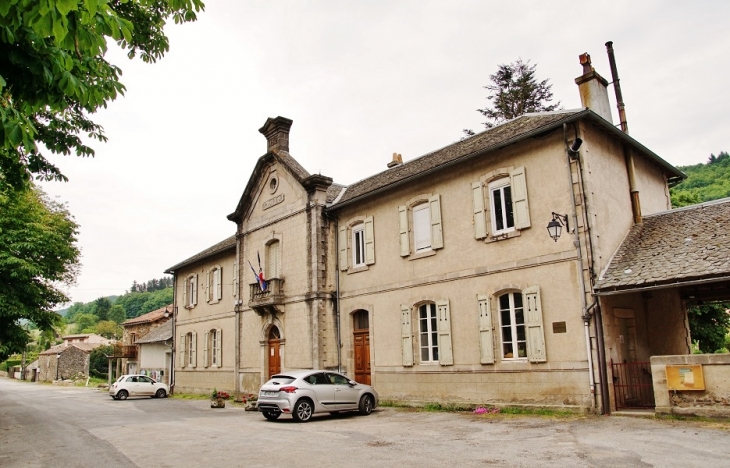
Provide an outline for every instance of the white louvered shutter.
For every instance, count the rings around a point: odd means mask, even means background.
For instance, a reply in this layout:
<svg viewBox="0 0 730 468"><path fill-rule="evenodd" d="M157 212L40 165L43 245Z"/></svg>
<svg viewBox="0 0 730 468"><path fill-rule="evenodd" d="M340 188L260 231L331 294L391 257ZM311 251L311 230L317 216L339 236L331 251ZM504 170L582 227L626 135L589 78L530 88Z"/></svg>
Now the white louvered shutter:
<svg viewBox="0 0 730 468"><path fill-rule="evenodd" d="M543 321L539 287L535 286L524 289L522 293L525 318L527 353L527 357L530 362L546 362L546 352Z"/></svg>
<svg viewBox="0 0 730 468"><path fill-rule="evenodd" d="M207 330L204 334L203 364L204 368L209 366L209 348L210 334Z"/></svg>
<svg viewBox="0 0 730 468"><path fill-rule="evenodd" d="M412 329L411 326L411 311L409 306L405 305L401 305L402 339L402 350L403 366L409 367L413 365Z"/></svg>
<svg viewBox="0 0 730 468"><path fill-rule="evenodd" d="M365 257L365 265L371 265L375 263L374 233L373 217L368 215L365 219L364 228Z"/></svg>
<svg viewBox="0 0 730 468"><path fill-rule="evenodd" d="M453 365L453 355L451 331L451 324L449 303L448 300L443 300L436 303L438 323L438 340L439 362L442 365Z"/></svg>
<svg viewBox="0 0 730 468"><path fill-rule="evenodd" d="M525 174L525 167L518 167L510 173L511 181L511 193L513 206L514 220L514 225L515 229L522 229L530 227L530 223L528 199Z"/></svg>
<svg viewBox="0 0 730 468"><path fill-rule="evenodd" d="M222 267L219 267L215 272L216 277L215 280L215 295L216 295L215 299L219 301L222 299Z"/></svg>
<svg viewBox="0 0 730 468"><path fill-rule="evenodd" d="M182 298L183 307L189 307L188 296L188 290L190 286L190 278L187 278L183 283L183 300Z"/></svg>
<svg viewBox="0 0 730 468"><path fill-rule="evenodd" d="M186 367L187 362L186 361L186 335L181 334L179 338L178 347L179 354L178 359L180 363L179 366L182 368Z"/></svg>
<svg viewBox="0 0 730 468"><path fill-rule="evenodd" d="M217 346L215 350L216 356L216 364L218 368L222 367L222 329L218 328L216 331L217 342Z"/></svg>
<svg viewBox="0 0 730 468"><path fill-rule="evenodd" d="M407 207L402 205L398 207L399 213L399 226L400 252L400 256L409 256L410 254L409 236L408 223L408 214Z"/></svg>
<svg viewBox="0 0 730 468"><path fill-rule="evenodd" d="M193 306L197 305L198 279L198 274L195 274L192 280L193 282L192 300L192 304Z"/></svg>
<svg viewBox="0 0 730 468"><path fill-rule="evenodd" d="M431 249L438 249L443 248L444 244L443 238L442 221L440 201L440 195L434 195L429 200L430 217L431 227Z"/></svg>
<svg viewBox="0 0 730 468"><path fill-rule="evenodd" d="M197 368L197 334L196 332L192 332L191 339L191 348L189 352L190 353L191 367L195 368L196 366Z"/></svg>
<svg viewBox="0 0 730 468"><path fill-rule="evenodd" d="M484 200L482 184L481 182L472 183L473 205L473 217L475 233L475 239L482 239L487 236L486 219L484 205Z"/></svg>
<svg viewBox="0 0 730 468"><path fill-rule="evenodd" d="M483 364L493 364L495 361L494 356L493 329L489 296L484 295L480 295L477 297L479 316L480 352L480 362Z"/></svg>
<svg viewBox="0 0 730 468"><path fill-rule="evenodd" d="M209 269L206 273L205 278L205 298L206 302L210 302L211 298L211 293L210 295L211 289L210 285L211 283L211 272Z"/></svg>
<svg viewBox="0 0 730 468"><path fill-rule="evenodd" d="M233 289L232 294L234 298L238 297L239 284L238 271L238 265L237 261L234 261L232 271L233 269Z"/></svg>
<svg viewBox="0 0 730 468"><path fill-rule="evenodd" d="M339 266L340 270L344 271L348 269L348 247L347 226L340 226L339 229L338 239L339 261Z"/></svg>

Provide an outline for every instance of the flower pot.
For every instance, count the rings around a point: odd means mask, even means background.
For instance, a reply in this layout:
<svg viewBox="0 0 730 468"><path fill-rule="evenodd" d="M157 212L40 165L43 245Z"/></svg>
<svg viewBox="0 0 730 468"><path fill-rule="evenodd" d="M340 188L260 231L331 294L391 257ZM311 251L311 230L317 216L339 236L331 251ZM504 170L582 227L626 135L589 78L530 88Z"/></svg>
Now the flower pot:
<svg viewBox="0 0 730 468"><path fill-rule="evenodd" d="M225 399L221 398L212 398L211 401L211 408L225 408Z"/></svg>

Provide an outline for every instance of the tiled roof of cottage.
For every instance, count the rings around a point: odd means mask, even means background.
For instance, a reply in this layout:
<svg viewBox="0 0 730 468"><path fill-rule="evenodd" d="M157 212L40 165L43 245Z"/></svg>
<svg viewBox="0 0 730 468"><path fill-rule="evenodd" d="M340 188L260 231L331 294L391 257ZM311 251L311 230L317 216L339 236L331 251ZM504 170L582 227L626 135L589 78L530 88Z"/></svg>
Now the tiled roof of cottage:
<svg viewBox="0 0 730 468"><path fill-rule="evenodd" d="M163 319L166 312L171 313L173 309L173 304L168 304L168 305L147 313L134 318L129 319L123 322L122 321L122 325L134 325L153 322Z"/></svg>
<svg viewBox="0 0 730 468"><path fill-rule="evenodd" d="M137 340L135 344L154 343L169 340L172 338L172 320L168 320L157 327L153 328L143 337Z"/></svg>
<svg viewBox="0 0 730 468"><path fill-rule="evenodd" d="M204 258L235 248L236 242L236 237L235 234L218 243L167 269L164 273L172 274L179 268L193 263Z"/></svg>
<svg viewBox="0 0 730 468"><path fill-rule="evenodd" d="M605 272L597 282L595 288L598 294L608 294L615 291L657 287L669 284L680 284L695 281L730 276L730 198L715 201L645 216L642 223L633 226L610 262Z"/></svg>
<svg viewBox="0 0 730 468"><path fill-rule="evenodd" d="M67 346L64 344L57 345L50 348L38 354L41 355L48 355L61 353L69 348L74 347L79 349L87 353L100 346L104 346L104 343L72 343Z"/></svg>
<svg viewBox="0 0 730 468"><path fill-rule="evenodd" d="M593 112L588 109L576 109L551 112L525 114L480 133L399 165L350 185L340 199L332 205L330 209L336 209L350 202L399 185L427 174L434 169L442 168L478 155L501 148L554 129L565 123L582 118L590 118L617 137L632 145L665 168L671 177L684 178L683 174L658 156Z"/></svg>

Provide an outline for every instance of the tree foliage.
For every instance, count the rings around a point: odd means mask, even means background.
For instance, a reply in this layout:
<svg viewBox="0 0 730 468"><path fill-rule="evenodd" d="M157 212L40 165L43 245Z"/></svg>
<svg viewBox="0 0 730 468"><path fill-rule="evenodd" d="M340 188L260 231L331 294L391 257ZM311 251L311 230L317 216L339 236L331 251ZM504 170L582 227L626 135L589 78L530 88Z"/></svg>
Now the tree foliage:
<svg viewBox="0 0 730 468"><path fill-rule="evenodd" d="M496 73L489 76L491 83L483 87L491 92L486 98L491 101L491 106L476 110L487 119L483 124L487 128L491 128L496 125L529 112L553 111L559 108L560 102L550 104L553 94L548 79L537 81L535 74L537 65L530 65L529 60L524 63L520 57L516 62L508 64L500 64ZM464 132L468 135L473 135L474 131L465 128Z"/></svg>
<svg viewBox="0 0 730 468"><path fill-rule="evenodd" d="M108 346L100 346L93 349L90 354L89 372L90 376L100 378L107 378L108 374L108 362L107 355L112 355L115 349L110 345Z"/></svg>
<svg viewBox="0 0 730 468"><path fill-rule="evenodd" d="M21 327L21 320L31 321L42 331L52 330L54 326L60 323L60 316L53 311L54 307L69 300L59 287L72 284L76 277L80 252L76 245L78 228L65 206L49 199L39 188L17 191L0 183L0 359L13 352L22 350L30 339L27 331Z"/></svg>
<svg viewBox="0 0 730 468"><path fill-rule="evenodd" d="M205 8L201 0L3 0L0 4L0 183L5 182L16 188L23 187L32 176L48 180L66 180L60 169L42 153L42 147L54 154L85 156L94 156L94 150L83 142L80 135L102 142L106 140L103 129L88 116L118 97L125 89L120 80L121 69L105 59L107 44L113 41L127 51L130 58L139 55L143 61L153 63L168 51L169 43L163 29L169 19L182 23L196 20L196 14Z"/></svg>
<svg viewBox="0 0 730 468"><path fill-rule="evenodd" d="M670 189L672 206L676 208L722 198L730 197L730 154L722 150L718 156L711 154L706 164L701 164L677 167L687 175L686 179Z"/></svg>
<svg viewBox="0 0 730 468"><path fill-rule="evenodd" d="M730 316L727 312L730 307L730 303L715 303L690 307L688 311L688 315L691 333L691 337L693 341L698 341L700 350L704 353L712 353L726 346L726 336L730 327Z"/></svg>

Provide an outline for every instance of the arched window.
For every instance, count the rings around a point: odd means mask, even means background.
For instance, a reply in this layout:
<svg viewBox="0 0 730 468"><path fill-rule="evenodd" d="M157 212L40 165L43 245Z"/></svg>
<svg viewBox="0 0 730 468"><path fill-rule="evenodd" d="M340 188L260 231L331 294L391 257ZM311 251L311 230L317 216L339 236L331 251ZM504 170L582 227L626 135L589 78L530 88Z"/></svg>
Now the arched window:
<svg viewBox="0 0 730 468"><path fill-rule="evenodd" d="M428 303L420 306L418 310L418 322L420 357L420 362L439 362L438 332L438 321L436 311L436 305L433 303Z"/></svg>
<svg viewBox="0 0 730 468"><path fill-rule="evenodd" d="M525 319L522 294L521 292L514 292L501 295L498 299L502 348L502 359L523 359L527 357L527 349Z"/></svg>

